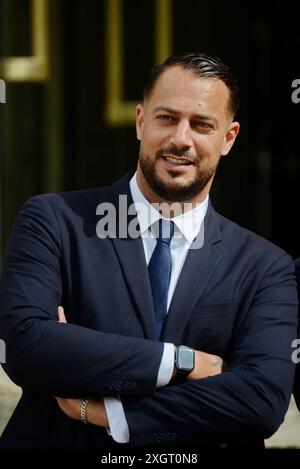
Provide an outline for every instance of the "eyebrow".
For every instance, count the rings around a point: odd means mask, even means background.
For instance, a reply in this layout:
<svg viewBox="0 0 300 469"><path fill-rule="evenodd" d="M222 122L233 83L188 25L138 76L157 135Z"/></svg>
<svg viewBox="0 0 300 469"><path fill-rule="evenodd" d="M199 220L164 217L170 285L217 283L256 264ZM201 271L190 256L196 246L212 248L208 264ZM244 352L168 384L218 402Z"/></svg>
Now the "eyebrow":
<svg viewBox="0 0 300 469"><path fill-rule="evenodd" d="M197 113L192 115L193 118L197 118L203 120L208 120L212 121L217 125L218 125L218 121L216 117L214 115L206 113ZM170 113L171 114L178 115L181 113L180 112L174 109L164 106L158 106L154 109L154 113L159 112L161 111Z"/></svg>

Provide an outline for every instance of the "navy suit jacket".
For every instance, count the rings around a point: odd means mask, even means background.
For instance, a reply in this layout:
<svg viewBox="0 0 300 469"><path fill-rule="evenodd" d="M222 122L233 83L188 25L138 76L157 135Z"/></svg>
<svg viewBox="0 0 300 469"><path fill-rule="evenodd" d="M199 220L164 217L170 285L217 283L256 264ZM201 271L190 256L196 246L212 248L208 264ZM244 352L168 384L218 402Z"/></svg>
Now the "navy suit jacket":
<svg viewBox="0 0 300 469"><path fill-rule="evenodd" d="M171 384L156 391L156 381L164 345L156 340L156 324L146 262L141 238L98 239L95 227L100 218L96 213L97 204L108 201L118 207L120 194L126 194L130 203L129 175L109 187L75 192L36 196L29 200L20 212L8 245L1 282L0 336L7 344L7 361L5 369L11 379L23 388L23 395L1 439L1 447L24 448L97 448L118 446L103 428L83 424L64 415L53 397L121 396L130 433L130 446L141 446L166 444L212 446L224 441L232 445L260 446L280 425L287 410L294 378L294 366L291 360L291 343L297 333L297 295L293 261L284 251L218 214L209 206L204 223L204 244L202 248L190 250L175 290L163 331L163 341L182 344L221 356L230 366L220 375L181 384ZM68 324L57 323L57 305L65 307Z"/></svg>
<svg viewBox="0 0 300 469"><path fill-rule="evenodd" d="M294 387L294 396L299 410L300 412L300 363L299 363L296 368L296 373ZM300 299L300 258L299 258L295 260L296 269L296 273L298 288L298 296ZM300 319L299 317L298 332L298 337L300 340ZM300 357L300 353L298 353L297 356ZM299 316L300 314L300 308L299 310ZM298 347L299 349L299 344Z"/></svg>

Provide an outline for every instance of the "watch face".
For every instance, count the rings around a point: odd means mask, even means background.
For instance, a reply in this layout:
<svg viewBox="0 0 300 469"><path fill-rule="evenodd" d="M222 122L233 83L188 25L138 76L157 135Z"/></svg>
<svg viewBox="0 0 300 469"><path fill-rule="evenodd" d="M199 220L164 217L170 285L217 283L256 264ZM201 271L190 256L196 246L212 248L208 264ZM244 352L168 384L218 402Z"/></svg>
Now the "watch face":
<svg viewBox="0 0 300 469"><path fill-rule="evenodd" d="M182 370L191 371L194 369L194 352L192 349L185 347L178 347L177 365L178 369Z"/></svg>

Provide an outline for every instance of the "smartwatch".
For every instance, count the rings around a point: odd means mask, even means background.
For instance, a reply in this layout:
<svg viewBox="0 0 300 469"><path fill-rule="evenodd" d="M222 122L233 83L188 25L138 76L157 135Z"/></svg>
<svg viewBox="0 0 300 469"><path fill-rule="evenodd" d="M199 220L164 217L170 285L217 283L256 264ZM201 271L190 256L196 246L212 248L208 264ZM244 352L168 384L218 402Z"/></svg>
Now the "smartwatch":
<svg viewBox="0 0 300 469"><path fill-rule="evenodd" d="M187 375L193 371L195 366L195 351L189 347L183 346L177 346L175 350L175 365L176 373L175 380L178 381L182 381L182 382L186 379Z"/></svg>

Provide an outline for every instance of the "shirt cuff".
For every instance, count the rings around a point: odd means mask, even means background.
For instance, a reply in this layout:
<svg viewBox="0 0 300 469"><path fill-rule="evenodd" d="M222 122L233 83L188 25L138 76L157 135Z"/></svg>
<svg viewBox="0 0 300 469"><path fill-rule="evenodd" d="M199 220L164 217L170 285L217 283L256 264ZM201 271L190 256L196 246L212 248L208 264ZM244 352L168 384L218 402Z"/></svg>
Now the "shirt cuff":
<svg viewBox="0 0 300 469"><path fill-rule="evenodd" d="M129 443L129 430L123 407L120 397L104 397L103 399L106 412L109 424L109 428L107 430L108 434L118 443Z"/></svg>
<svg viewBox="0 0 300 469"><path fill-rule="evenodd" d="M168 384L171 380L173 374L174 366L174 362L175 348L173 344L171 343L164 343L164 349L161 361L157 379L157 385L156 383L157 388L162 387Z"/></svg>

